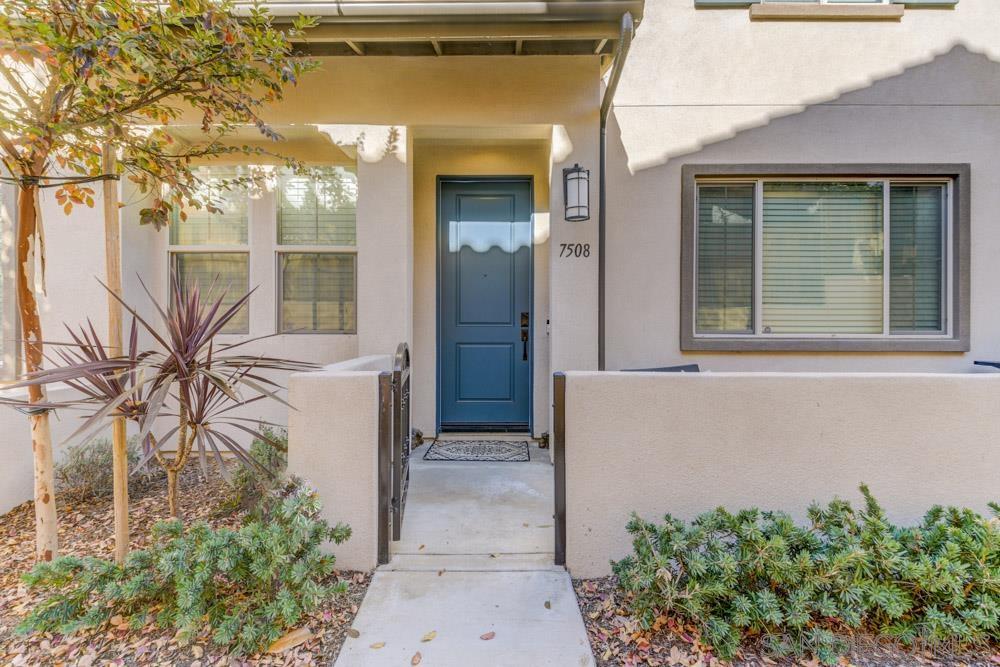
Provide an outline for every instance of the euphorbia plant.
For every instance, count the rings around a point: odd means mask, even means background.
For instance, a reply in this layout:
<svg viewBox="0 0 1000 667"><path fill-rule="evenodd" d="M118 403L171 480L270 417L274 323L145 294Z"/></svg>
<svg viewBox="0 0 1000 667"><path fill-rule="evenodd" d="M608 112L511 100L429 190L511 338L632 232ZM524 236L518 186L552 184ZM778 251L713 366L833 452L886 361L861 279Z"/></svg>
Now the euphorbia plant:
<svg viewBox="0 0 1000 667"><path fill-rule="evenodd" d="M275 447L283 446L267 437L260 427L272 425L262 420L241 416L238 410L261 400L285 401L278 395L282 387L264 373L313 370L314 364L283 359L234 353L236 349L260 337L222 346L214 339L249 300L249 292L225 308L226 294L213 283L204 297L198 285L184 286L172 276L169 303L164 307L146 291L158 314L161 327L154 326L122 300L123 307L132 317L129 339L123 355L110 357L91 323L75 331L67 327L71 343L49 343L51 368L28 374L14 387L39 387L60 382L76 390L78 395L64 401L44 402L45 408L84 410L84 422L69 438L89 439L108 426L111 420L122 417L135 424L146 452L138 467L153 459L167 471L169 514L178 519L177 477L195 453L206 472L209 456L218 464L223 475L228 477L221 453L226 449L247 465L268 474L239 441L244 435L268 440ZM154 343L148 350L140 348L140 331L147 333Z"/></svg>

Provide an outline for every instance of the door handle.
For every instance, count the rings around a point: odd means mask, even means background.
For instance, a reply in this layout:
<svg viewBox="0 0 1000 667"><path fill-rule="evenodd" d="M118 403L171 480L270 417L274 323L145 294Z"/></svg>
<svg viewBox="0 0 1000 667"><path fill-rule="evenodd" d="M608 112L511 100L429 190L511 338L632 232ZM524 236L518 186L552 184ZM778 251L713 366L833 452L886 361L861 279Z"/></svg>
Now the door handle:
<svg viewBox="0 0 1000 667"><path fill-rule="evenodd" d="M523 347L522 361L528 361L528 343L529 335L530 315L527 311L520 312L521 339Z"/></svg>

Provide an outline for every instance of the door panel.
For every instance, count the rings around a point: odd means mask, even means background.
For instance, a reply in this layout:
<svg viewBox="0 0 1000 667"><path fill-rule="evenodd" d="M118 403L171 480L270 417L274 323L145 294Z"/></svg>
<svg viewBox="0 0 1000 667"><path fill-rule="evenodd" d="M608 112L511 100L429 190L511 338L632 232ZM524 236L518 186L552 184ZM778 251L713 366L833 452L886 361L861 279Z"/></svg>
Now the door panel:
<svg viewBox="0 0 1000 667"><path fill-rule="evenodd" d="M530 180L440 180L438 235L439 270L439 423L443 430L503 428L528 430L530 410L531 290L531 185ZM521 327L522 313L528 313L528 326Z"/></svg>

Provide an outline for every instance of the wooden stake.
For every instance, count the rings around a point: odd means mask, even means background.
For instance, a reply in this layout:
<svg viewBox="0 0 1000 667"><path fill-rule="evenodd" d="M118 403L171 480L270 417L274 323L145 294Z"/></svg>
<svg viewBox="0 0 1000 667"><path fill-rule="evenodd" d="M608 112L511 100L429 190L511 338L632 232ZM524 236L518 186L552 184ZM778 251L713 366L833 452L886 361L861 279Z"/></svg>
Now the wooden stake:
<svg viewBox="0 0 1000 667"><path fill-rule="evenodd" d="M126 425L124 417L114 418L112 426L114 538L115 542L114 557L117 564L123 563L128 553L129 545L128 484L128 458ZM103 199L105 226L106 283L110 291L120 298L122 294L120 224L118 205L118 180L105 179L103 183ZM110 292L108 296L109 356L122 355L122 305ZM105 144L102 155L102 174L109 175L115 173L116 163L113 147Z"/></svg>

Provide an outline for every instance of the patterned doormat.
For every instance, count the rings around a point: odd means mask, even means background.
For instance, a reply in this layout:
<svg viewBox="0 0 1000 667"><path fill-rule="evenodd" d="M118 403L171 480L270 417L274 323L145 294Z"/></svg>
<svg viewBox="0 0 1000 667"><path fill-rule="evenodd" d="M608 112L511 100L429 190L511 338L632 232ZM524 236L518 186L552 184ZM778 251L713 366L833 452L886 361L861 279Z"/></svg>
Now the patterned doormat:
<svg viewBox="0 0 1000 667"><path fill-rule="evenodd" d="M528 441L473 440L435 441L424 454L423 459L430 461L473 461L496 462L529 462L530 458Z"/></svg>

